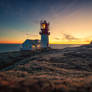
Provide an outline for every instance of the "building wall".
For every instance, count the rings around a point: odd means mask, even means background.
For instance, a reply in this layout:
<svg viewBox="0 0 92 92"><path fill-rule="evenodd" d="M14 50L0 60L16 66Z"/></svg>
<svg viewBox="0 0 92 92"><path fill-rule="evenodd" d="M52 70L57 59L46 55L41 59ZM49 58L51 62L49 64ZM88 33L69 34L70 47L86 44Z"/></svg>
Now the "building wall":
<svg viewBox="0 0 92 92"><path fill-rule="evenodd" d="M41 37L41 47L44 48L48 47L48 42L49 44L48 40L49 41L48 35L42 34Z"/></svg>

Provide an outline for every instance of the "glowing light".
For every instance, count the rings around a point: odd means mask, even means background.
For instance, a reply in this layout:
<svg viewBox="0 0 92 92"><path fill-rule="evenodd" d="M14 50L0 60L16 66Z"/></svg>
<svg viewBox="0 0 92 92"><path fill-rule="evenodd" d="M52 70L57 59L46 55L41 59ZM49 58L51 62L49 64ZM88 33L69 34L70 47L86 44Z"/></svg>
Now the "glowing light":
<svg viewBox="0 0 92 92"><path fill-rule="evenodd" d="M44 24L42 24L42 29L45 29L46 27L46 25Z"/></svg>

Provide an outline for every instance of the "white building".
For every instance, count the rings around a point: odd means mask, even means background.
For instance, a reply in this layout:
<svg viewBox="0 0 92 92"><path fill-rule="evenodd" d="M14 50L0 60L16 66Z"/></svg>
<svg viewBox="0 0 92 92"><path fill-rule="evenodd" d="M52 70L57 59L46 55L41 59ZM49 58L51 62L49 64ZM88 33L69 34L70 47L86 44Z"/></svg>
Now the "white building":
<svg viewBox="0 0 92 92"><path fill-rule="evenodd" d="M49 44L49 34L50 36L49 27L49 23L45 22L47 21L45 20L40 22L41 32L40 31L41 38L41 42L40 45L41 43L41 48L48 48Z"/></svg>
<svg viewBox="0 0 92 92"><path fill-rule="evenodd" d="M22 50L29 50L38 49L40 45L40 44L39 40L32 40L29 39L25 40L23 44L22 45L21 51Z"/></svg>

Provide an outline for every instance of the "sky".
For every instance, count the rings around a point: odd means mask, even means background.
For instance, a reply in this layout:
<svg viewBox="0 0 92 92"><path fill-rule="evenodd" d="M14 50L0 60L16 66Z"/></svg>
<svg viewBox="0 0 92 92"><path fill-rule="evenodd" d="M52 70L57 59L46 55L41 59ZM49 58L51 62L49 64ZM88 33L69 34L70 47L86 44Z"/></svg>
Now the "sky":
<svg viewBox="0 0 92 92"><path fill-rule="evenodd" d="M89 43L92 39L92 0L0 0L0 43L23 43L24 40L29 39L39 39L40 41L40 34L39 36L40 28L40 21L43 20L48 20L46 21L50 22L50 31L49 42L52 44L84 44Z"/></svg>

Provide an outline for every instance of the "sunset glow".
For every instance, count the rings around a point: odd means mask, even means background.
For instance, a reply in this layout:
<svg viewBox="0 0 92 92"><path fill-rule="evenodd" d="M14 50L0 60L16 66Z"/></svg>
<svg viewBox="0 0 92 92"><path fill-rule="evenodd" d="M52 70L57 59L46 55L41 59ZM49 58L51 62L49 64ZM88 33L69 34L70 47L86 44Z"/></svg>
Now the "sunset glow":
<svg viewBox="0 0 92 92"><path fill-rule="evenodd" d="M40 34L39 36L40 28L40 21L41 19L45 19L49 21L50 23L50 32L51 34L49 40L50 38L50 44L89 44L92 39L92 1L90 0L39 0L30 0L32 1L20 0L22 1L17 0L13 2L11 1L13 0L8 0L8 3L7 0L0 0L0 21L0 43L23 43L24 40L28 38L29 39L39 39L40 41ZM44 28L44 25L43 26Z"/></svg>

